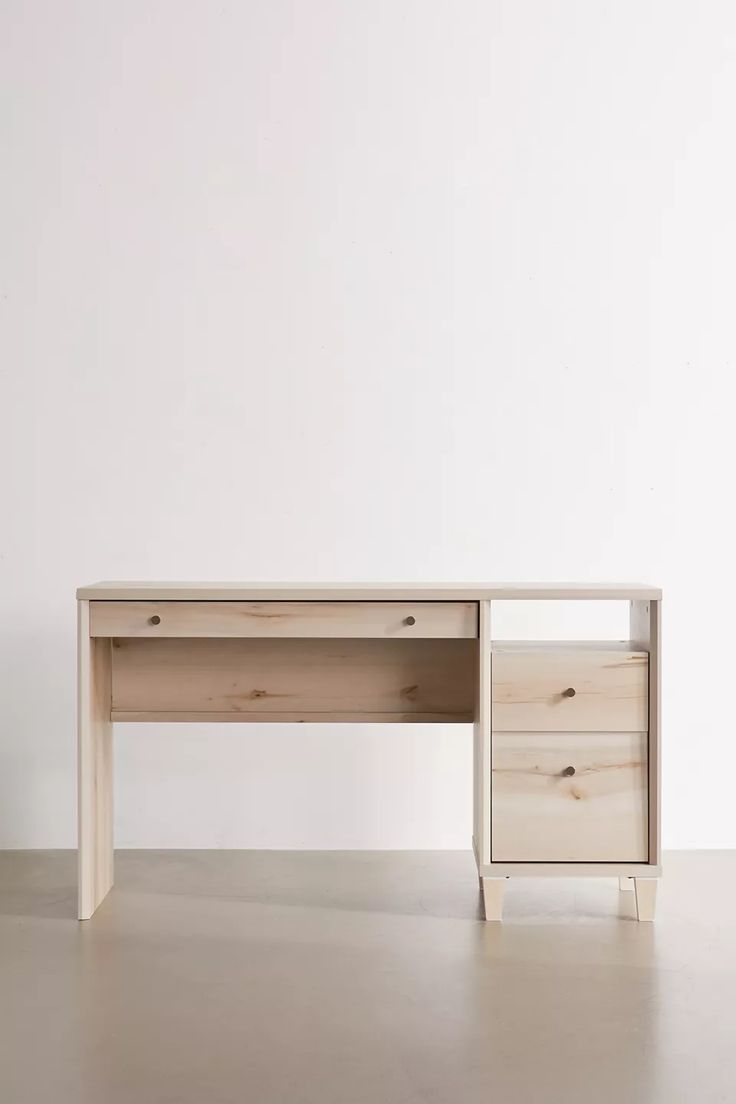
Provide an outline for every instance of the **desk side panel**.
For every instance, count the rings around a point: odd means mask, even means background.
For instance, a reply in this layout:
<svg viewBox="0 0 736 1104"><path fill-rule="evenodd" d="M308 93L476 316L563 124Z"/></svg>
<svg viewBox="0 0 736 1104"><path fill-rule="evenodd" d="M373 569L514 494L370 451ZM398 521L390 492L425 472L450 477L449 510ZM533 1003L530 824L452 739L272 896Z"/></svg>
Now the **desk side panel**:
<svg viewBox="0 0 736 1104"><path fill-rule="evenodd" d="M107 639L92 639L89 634L89 603L80 600L78 608L78 919L89 919L113 884L113 732L111 720L111 641Z"/></svg>

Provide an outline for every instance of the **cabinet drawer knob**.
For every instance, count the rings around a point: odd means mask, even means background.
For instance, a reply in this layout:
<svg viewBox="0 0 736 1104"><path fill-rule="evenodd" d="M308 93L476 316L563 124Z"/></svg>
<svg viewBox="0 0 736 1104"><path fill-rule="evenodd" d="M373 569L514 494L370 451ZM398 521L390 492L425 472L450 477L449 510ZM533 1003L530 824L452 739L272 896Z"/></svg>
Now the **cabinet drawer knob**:
<svg viewBox="0 0 736 1104"><path fill-rule="evenodd" d="M567 766L562 772L562 776L567 777L573 776L575 774L575 770L574 766Z"/></svg>
<svg viewBox="0 0 736 1104"><path fill-rule="evenodd" d="M416 622L416 617L410 615L404 618L404 624L410 626L414 625Z"/></svg>
<svg viewBox="0 0 736 1104"><path fill-rule="evenodd" d="M156 625L160 624L161 620L160 615L154 615L149 618L149 623L152 625Z"/></svg>
<svg viewBox="0 0 736 1104"><path fill-rule="evenodd" d="M574 697L576 694L576 690L572 687L567 687L563 692L563 696L570 698Z"/></svg>

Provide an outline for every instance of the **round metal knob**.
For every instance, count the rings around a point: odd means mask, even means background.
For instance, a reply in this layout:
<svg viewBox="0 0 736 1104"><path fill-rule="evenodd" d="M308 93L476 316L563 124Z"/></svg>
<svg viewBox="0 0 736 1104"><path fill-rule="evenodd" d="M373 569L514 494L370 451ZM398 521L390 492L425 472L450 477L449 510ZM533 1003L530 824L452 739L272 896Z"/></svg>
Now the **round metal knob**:
<svg viewBox="0 0 736 1104"><path fill-rule="evenodd" d="M161 620L160 615L154 615L149 618L149 623L152 625L156 625L160 624Z"/></svg>
<svg viewBox="0 0 736 1104"><path fill-rule="evenodd" d="M563 777L569 777L575 775L575 768L572 766L567 766L562 772Z"/></svg>
<svg viewBox="0 0 736 1104"><path fill-rule="evenodd" d="M410 615L404 618L404 624L410 626L414 625L416 622L416 617Z"/></svg>
<svg viewBox="0 0 736 1104"><path fill-rule="evenodd" d="M563 691L563 696L571 698L576 695L576 691L573 687L569 687Z"/></svg>

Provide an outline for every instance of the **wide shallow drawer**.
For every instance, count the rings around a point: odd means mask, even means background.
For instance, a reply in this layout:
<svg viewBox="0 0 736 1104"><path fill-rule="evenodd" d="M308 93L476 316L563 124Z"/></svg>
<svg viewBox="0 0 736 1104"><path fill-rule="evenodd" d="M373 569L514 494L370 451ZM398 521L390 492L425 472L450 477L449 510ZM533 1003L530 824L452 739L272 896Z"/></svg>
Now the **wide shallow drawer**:
<svg viewBox="0 0 736 1104"><path fill-rule="evenodd" d="M373 638L470 638L477 636L477 603L431 602L402 603L398 602L164 602L92 601L90 605L90 636L166 638L164 637Z"/></svg>
<svg viewBox="0 0 736 1104"><path fill-rule="evenodd" d="M648 862L647 736L645 732L591 732L549 733L494 732L492 744L491 852L493 862Z"/></svg>
<svg viewBox="0 0 736 1104"><path fill-rule="evenodd" d="M494 649L492 655L492 726L497 731L646 731L648 727L648 653L615 647L558 647L546 650L521 646L505 645Z"/></svg>

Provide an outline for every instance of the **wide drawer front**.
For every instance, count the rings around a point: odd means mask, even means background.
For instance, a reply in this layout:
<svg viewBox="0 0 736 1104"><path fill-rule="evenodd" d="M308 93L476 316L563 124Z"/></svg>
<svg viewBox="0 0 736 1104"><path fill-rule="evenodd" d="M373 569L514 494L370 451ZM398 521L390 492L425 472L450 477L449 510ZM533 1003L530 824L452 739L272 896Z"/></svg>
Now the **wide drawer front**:
<svg viewBox="0 0 736 1104"><path fill-rule="evenodd" d="M647 736L646 732L590 732L550 733L494 732L492 754L492 800L491 851L493 862L648 862Z"/></svg>
<svg viewBox="0 0 736 1104"><path fill-rule="evenodd" d="M492 651L492 723L494 731L562 732L567 731L624 731L640 732L648 730L648 654L644 652L611 649L507 650L501 649Z"/></svg>
<svg viewBox="0 0 736 1104"><path fill-rule="evenodd" d="M233 637L306 638L310 637L359 638L469 638L477 636L478 603L430 602L401 603L397 602L165 602L91 601L90 606L90 635L94 637Z"/></svg>

